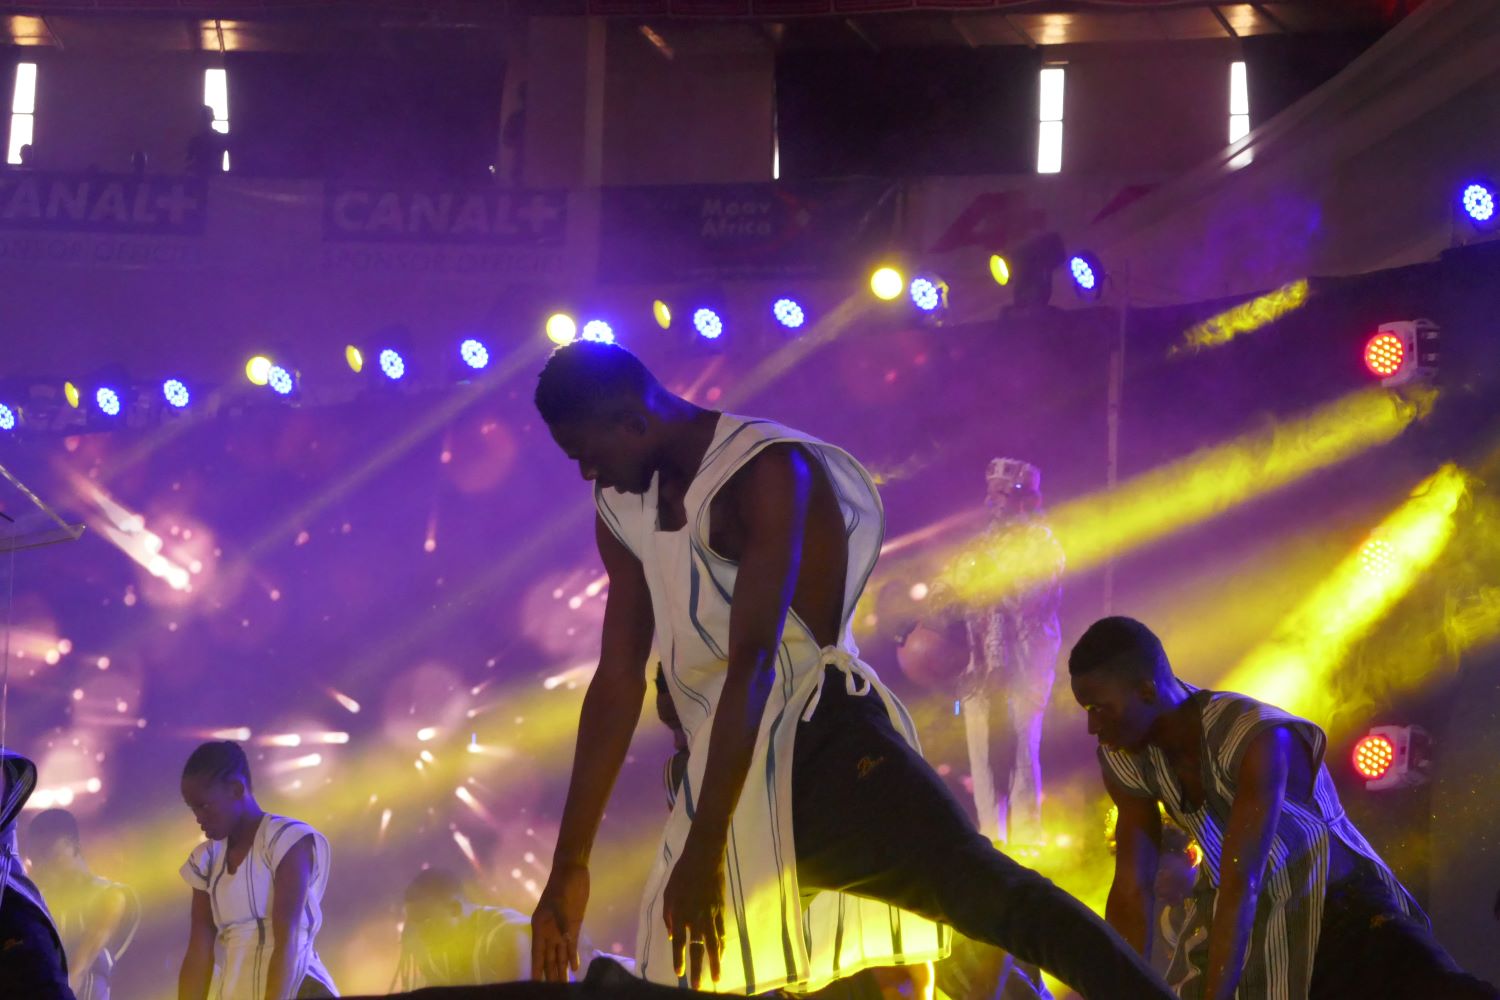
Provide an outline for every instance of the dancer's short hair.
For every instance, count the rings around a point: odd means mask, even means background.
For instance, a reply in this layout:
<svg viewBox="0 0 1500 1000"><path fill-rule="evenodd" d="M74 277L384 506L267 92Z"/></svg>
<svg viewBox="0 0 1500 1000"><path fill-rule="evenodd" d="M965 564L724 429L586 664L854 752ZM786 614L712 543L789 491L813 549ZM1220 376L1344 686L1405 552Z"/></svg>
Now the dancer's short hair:
<svg viewBox="0 0 1500 1000"><path fill-rule="evenodd" d="M81 848L81 839L79 827L75 816L67 810L58 808L41 811L32 819L27 831L26 847L28 853L34 856L41 854L58 842L68 843L76 849Z"/></svg>
<svg viewBox="0 0 1500 1000"><path fill-rule="evenodd" d="M589 341L576 341L554 350L540 373L534 399L538 411L549 426L610 417L627 401L642 400L659 385L655 377L638 358L622 347Z"/></svg>
<svg viewBox="0 0 1500 1000"><path fill-rule="evenodd" d="M1100 671L1110 671L1139 679L1165 682L1172 678L1172 669L1160 639L1144 623L1128 617L1114 616L1097 621L1087 629L1074 646L1069 657L1069 673L1075 677Z"/></svg>
<svg viewBox="0 0 1500 1000"><path fill-rule="evenodd" d="M404 894L405 901L409 903L420 901L445 901L453 899L465 899L465 893L462 882L456 874L444 868L427 868L420 871L409 883Z"/></svg>
<svg viewBox="0 0 1500 1000"><path fill-rule="evenodd" d="M211 782L236 777L243 781L248 790L252 787L251 773L247 757L242 747L237 742L225 740L206 742L197 747L189 757L183 769L183 778L196 777L204 778Z"/></svg>

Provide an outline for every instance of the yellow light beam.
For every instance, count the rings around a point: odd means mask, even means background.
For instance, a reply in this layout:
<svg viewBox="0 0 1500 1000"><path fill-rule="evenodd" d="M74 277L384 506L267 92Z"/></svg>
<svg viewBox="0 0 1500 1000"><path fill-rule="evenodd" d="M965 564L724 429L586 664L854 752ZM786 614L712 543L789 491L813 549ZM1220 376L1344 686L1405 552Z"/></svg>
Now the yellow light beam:
<svg viewBox="0 0 1500 1000"><path fill-rule="evenodd" d="M1286 532L1260 540L1253 549L1241 556L1202 561L1195 565L1187 565L1158 587L1132 598L1132 613L1151 624L1168 648L1180 674L1195 683L1213 687L1295 607L1301 595L1310 592L1345 555L1346 545L1323 525L1309 525L1295 533Z"/></svg>
<svg viewBox="0 0 1500 1000"><path fill-rule="evenodd" d="M542 341L533 339L509 354L475 381L472 391L453 393L438 406L413 423L398 437L367 458L363 464L347 473L339 480L280 519L245 549L242 560L247 565L268 548L284 539L296 528L305 524L315 515L349 493L395 461L464 410L493 391L518 372L534 369L550 350Z"/></svg>
<svg viewBox="0 0 1500 1000"><path fill-rule="evenodd" d="M762 360L733 386L725 391L721 404L726 409L731 409L753 398L822 347L836 340L862 315L873 306L864 296L849 296L825 316L817 320L805 334L791 341Z"/></svg>
<svg viewBox="0 0 1500 1000"><path fill-rule="evenodd" d="M124 450L107 458L100 472L99 481L103 483L113 482L148 459L159 450L197 424L199 419L163 421ZM191 407L191 416L196 418L201 413L215 413L229 400L249 395L253 389L237 386L232 389L220 389L201 400L195 397Z"/></svg>
<svg viewBox="0 0 1500 1000"><path fill-rule="evenodd" d="M582 518L593 506L582 495L576 504L564 504L549 521L528 534L528 538L482 575L467 584L462 594L448 602L445 609L428 616L413 628L408 622L393 630L394 634L371 644L375 652L360 661L355 673L342 679L348 684L352 677L368 676L382 665L423 645L446 628L448 620L484 593L506 582L538 551L553 543L576 522L579 530L587 530ZM724 394L720 404L728 409L754 396L794 367L809 354L840 336L870 304L862 297L850 297L816 323L810 331L769 356Z"/></svg>
<svg viewBox="0 0 1500 1000"><path fill-rule="evenodd" d="M590 533L594 508L591 498L581 496L575 501L563 501L547 521L531 528L524 539L511 547L482 573L472 579L442 607L423 616L418 622L394 621L386 632L374 637L338 680L341 685L352 686L419 650L426 648L446 633L454 619L470 612L476 602L490 592L506 584L539 554L557 542L567 530Z"/></svg>
<svg viewBox="0 0 1500 1000"><path fill-rule="evenodd" d="M1226 678L1223 686L1269 702L1294 713L1317 719L1330 715L1332 695L1327 681L1354 644L1393 608L1441 554L1455 531L1453 514L1468 490L1468 478L1456 466L1445 465L1418 485L1407 500L1383 520L1373 534L1389 543L1392 560L1387 570L1374 574L1363 565L1359 551L1351 552L1319 586L1285 618L1268 640L1251 652Z"/></svg>
<svg viewBox="0 0 1500 1000"><path fill-rule="evenodd" d="M1448 645L1456 653L1464 653L1487 645L1500 636L1500 586L1483 586L1451 610L1444 623L1444 634Z"/></svg>
<svg viewBox="0 0 1500 1000"><path fill-rule="evenodd" d="M1169 356L1185 352L1195 352L1223 345L1241 334L1252 332L1269 324L1304 305L1309 298L1309 282L1305 279L1299 279L1227 310L1195 325L1185 332L1182 343L1174 346L1169 352Z"/></svg>
<svg viewBox="0 0 1500 1000"><path fill-rule="evenodd" d="M1067 554L1069 573L1080 572L1212 517L1388 441L1430 409L1436 393L1428 388L1404 397L1378 388L1356 392L1295 420L1212 447L1132 478L1112 492L1096 493L1057 506L1050 517L1053 532ZM982 538L964 547L950 563L949 579L956 595L968 602L985 603L1046 578L1053 570L1050 551L991 551L991 540Z"/></svg>
<svg viewBox="0 0 1500 1000"><path fill-rule="evenodd" d="M251 573L256 559L274 545L283 540L296 528L361 485L422 441L439 427L500 386L517 372L533 367L551 350L541 342L535 341L515 350L501 363L493 366L474 382L471 391L452 394L443 404L409 427L406 432L370 457L360 466L282 518L247 545L237 558L224 560L217 571L222 587L232 592L244 577ZM148 618L115 640L116 648L132 649L153 627Z"/></svg>
<svg viewBox="0 0 1500 1000"><path fill-rule="evenodd" d="M549 690L529 679L497 689L496 700L504 708L472 720L470 727L480 746L513 748L531 759L520 765L511 753L468 753L469 732L458 733L447 744L423 743L431 749L420 771L411 766L419 751L416 746L387 746L329 762L334 769L332 781L313 797L286 805L287 811L312 824L337 844L354 849L374 847L382 832L380 816L388 809L398 819L429 803L449 798L469 777L490 778L495 792L503 793L507 779L539 776L547 780L564 780L569 766L583 690ZM187 904L188 894L176 870L199 840L185 805L117 831L98 851L98 869L136 889L144 911ZM653 714L643 711L640 729L660 728ZM281 797L270 792L262 801L282 811ZM270 779L275 769L263 764L256 769Z"/></svg>

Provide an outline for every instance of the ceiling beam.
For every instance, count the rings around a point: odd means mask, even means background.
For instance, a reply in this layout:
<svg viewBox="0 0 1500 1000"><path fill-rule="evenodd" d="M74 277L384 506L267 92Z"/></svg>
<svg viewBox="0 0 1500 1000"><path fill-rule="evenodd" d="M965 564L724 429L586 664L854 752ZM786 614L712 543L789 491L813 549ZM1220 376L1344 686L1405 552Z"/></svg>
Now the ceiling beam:
<svg viewBox="0 0 1500 1000"><path fill-rule="evenodd" d="M968 48L973 49L978 47L977 43L966 26L964 20L958 16L950 16L948 20L951 26Z"/></svg>
<svg viewBox="0 0 1500 1000"><path fill-rule="evenodd" d="M858 24L856 18L846 18L844 21L845 26L863 43L874 53L878 53L880 48L864 29Z"/></svg>
<svg viewBox="0 0 1500 1000"><path fill-rule="evenodd" d="M40 16L41 22L53 44L61 52L65 47L61 36L53 27L46 14Z"/></svg>
<svg viewBox="0 0 1500 1000"><path fill-rule="evenodd" d="M1257 0L1250 0L1250 5L1254 10L1268 21L1282 33L1287 34L1291 33L1287 25L1267 8L1266 4Z"/></svg>
<svg viewBox="0 0 1500 1000"><path fill-rule="evenodd" d="M1239 38L1238 34L1216 5L1210 5L1209 10L1230 38Z"/></svg>
<svg viewBox="0 0 1500 1000"><path fill-rule="evenodd" d="M1037 49L1040 47L1037 41L1023 29L1012 21L1007 15L1001 14L1000 16L1003 23L1015 34L1021 39L1024 44L1033 49Z"/></svg>

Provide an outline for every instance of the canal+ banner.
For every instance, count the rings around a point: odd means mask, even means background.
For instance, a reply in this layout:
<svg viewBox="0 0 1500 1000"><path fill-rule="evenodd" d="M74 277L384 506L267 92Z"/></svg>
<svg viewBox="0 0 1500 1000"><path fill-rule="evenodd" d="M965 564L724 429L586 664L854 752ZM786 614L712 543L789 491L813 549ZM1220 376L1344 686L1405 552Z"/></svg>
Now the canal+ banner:
<svg viewBox="0 0 1500 1000"><path fill-rule="evenodd" d="M329 183L324 196L324 239L337 241L457 243L559 248L567 237L568 196L566 191L504 189L493 186L477 189L425 189L339 183Z"/></svg>
<svg viewBox="0 0 1500 1000"><path fill-rule="evenodd" d="M215 175L211 177L60 172L0 169L0 268L32 269L37 267L205 270L301 275L309 272L448 275L458 279L558 282L577 279L592 268L597 219L589 199L580 212L578 192L434 184L423 187Z"/></svg>
<svg viewBox="0 0 1500 1000"><path fill-rule="evenodd" d="M9 170L0 172L0 227L11 229L128 233L158 235L199 235L204 231L205 205L202 180L192 177L137 177L94 173L72 174Z"/></svg>
<svg viewBox="0 0 1500 1000"><path fill-rule="evenodd" d="M396 271L482 275L532 281L554 281L579 263L578 245L588 239L579 232L577 213L570 213L570 195L567 191L510 189L492 185L477 187L418 187L330 181L324 188L322 208L323 268L335 271Z"/></svg>
<svg viewBox="0 0 1500 1000"><path fill-rule="evenodd" d="M204 183L197 177L120 175L95 172L71 173L9 169L0 171L0 267L28 268L39 266L134 268L177 265L194 254L206 227L207 205Z"/></svg>

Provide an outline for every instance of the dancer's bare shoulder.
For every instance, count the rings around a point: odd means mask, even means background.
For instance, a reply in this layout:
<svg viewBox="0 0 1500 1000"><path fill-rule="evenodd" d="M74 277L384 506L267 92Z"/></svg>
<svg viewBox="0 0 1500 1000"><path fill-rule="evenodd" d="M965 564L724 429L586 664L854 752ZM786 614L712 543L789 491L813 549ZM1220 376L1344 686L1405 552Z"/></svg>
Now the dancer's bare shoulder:
<svg viewBox="0 0 1500 1000"><path fill-rule="evenodd" d="M793 608L815 634L817 641L826 645L836 641L841 621L847 550L843 519L830 477L820 461L804 445L788 442L769 446L740 468L715 496L710 507L710 547L723 558L739 563L756 529L769 526L773 532L794 531L801 535Z"/></svg>

